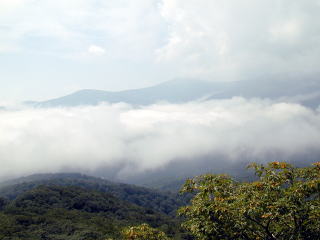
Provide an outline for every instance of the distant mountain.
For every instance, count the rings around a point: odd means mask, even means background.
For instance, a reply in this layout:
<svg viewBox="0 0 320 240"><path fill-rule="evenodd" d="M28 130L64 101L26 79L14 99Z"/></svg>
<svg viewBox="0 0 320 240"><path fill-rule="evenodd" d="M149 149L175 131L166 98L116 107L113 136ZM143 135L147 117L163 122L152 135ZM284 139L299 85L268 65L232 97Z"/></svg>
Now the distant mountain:
<svg viewBox="0 0 320 240"><path fill-rule="evenodd" d="M165 82L151 87L138 89L115 92L98 90L82 90L66 96L41 102L26 102L27 104L38 107L76 106L83 105L96 105L102 102L116 103L123 102L135 105L146 105L164 101L171 103L181 103L198 100L225 99L240 96L246 98L266 98L280 101L301 103L307 106L316 107L320 104L320 82L318 78L314 77L307 77L302 79L298 77L289 79L287 78L274 77L255 80L248 80L229 82L205 81L188 79L188 80L181 79Z"/></svg>
<svg viewBox="0 0 320 240"><path fill-rule="evenodd" d="M224 99L231 98L235 96L240 96L246 98L256 98L269 99L286 102L297 103L310 107L315 107L319 106L320 102L320 79L312 77L302 79L298 78L284 79L277 79L275 78L271 80L269 79L252 80L244 81L232 82L225 91L221 91L220 93L211 95L207 100L214 99Z"/></svg>
<svg viewBox="0 0 320 240"><path fill-rule="evenodd" d="M180 103L194 100L209 95L225 88L226 83L217 83L193 80L174 80L172 81L166 82L152 87L130 90L115 92L96 90L89 90L91 89L82 90L66 96L41 102L27 102L31 105L41 107L71 106L88 105L95 105L104 102L114 103L123 102L135 105L146 105L155 103L161 101L167 101L173 103Z"/></svg>

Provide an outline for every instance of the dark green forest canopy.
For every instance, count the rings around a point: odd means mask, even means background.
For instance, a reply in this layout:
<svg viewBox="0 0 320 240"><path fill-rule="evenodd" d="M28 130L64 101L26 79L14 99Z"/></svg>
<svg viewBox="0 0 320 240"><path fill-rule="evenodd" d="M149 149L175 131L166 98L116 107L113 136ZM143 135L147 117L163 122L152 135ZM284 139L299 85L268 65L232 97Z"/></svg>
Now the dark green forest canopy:
<svg viewBox="0 0 320 240"><path fill-rule="evenodd" d="M190 203L184 198L175 201L171 209L177 209L181 203L185 202L184 206L179 211L184 218L176 218L172 216L172 211L156 211L162 209L159 204L163 200L172 199L174 195L129 185L111 183L107 181L86 176L68 175L52 176L46 179L35 175L29 180L2 188L0 200L0 239L9 240L14 239L33 240L42 239L63 240L123 239L127 240L174 239L224 240L232 239L249 240L253 239L270 240L309 240L320 239L320 162L316 163L309 167L296 167L283 162L272 162L266 165L260 164L251 164L257 178L249 181L238 181L228 175L214 174L206 174L187 180L182 190L189 193ZM182 221L184 227L189 233L180 228Z"/></svg>
<svg viewBox="0 0 320 240"><path fill-rule="evenodd" d="M130 203L119 199L109 194L95 191L89 191L80 187L68 186L40 186L23 193L14 200L9 201L2 198L0 200L2 207L0 214L0 239L21 239L25 240L50 239L70 239L85 240L104 239L107 237L113 237L118 239L123 228L127 226L148 223L150 226L161 229L169 235L178 239L182 239L182 232L179 226L179 221L169 216Z"/></svg>
<svg viewBox="0 0 320 240"><path fill-rule="evenodd" d="M76 173L63 173L59 174L43 174L33 175L8 182L1 187L0 188L0 196L13 200L19 195L40 185L44 185L51 186L49 185L66 186L77 186L91 191L91 190L108 193L120 199L137 205L146 208L162 213L174 216L176 215L176 210L188 202L188 198L175 193L159 191L151 189L128 184L116 183L103 179Z"/></svg>

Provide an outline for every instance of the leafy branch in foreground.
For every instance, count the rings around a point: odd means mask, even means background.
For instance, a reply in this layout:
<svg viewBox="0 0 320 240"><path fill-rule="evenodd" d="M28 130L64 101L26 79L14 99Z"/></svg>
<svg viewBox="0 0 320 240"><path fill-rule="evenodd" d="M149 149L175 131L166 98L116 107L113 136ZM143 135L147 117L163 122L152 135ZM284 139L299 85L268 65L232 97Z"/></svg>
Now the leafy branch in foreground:
<svg viewBox="0 0 320 240"><path fill-rule="evenodd" d="M266 165L251 164L248 168L253 168L259 180L252 182L238 182L227 175L218 175L208 174L187 180L181 192L191 192L195 194L190 205L184 207L179 210L180 215L184 216L186 220L183 225L198 239L204 240L219 239L265 239L269 240L286 239L320 239L320 162L312 164L314 166L303 168L297 168L284 162L272 162Z"/></svg>
<svg viewBox="0 0 320 240"><path fill-rule="evenodd" d="M170 240L165 234L165 233L157 229L151 227L147 224L140 224L142 225L132 227L128 227L123 230L122 233L123 240ZM108 240L113 240L111 239L105 239Z"/></svg>

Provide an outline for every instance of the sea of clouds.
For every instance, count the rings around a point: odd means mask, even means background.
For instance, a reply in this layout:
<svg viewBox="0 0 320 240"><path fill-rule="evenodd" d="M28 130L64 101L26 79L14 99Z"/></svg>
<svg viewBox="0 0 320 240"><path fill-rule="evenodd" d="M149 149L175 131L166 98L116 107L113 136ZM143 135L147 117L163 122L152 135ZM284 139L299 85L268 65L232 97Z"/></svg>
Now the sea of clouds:
<svg viewBox="0 0 320 240"><path fill-rule="evenodd" d="M319 154L320 132L320 109L310 109L297 104L278 103L268 100L236 98L226 100L218 100L180 104L161 103L142 107L134 107L124 103L114 104L103 103L97 106L87 106L67 108L22 108L18 110L0 110L0 160L1 164L0 173L1 178L25 175L34 173L75 171L92 172L104 167L117 169L118 178L164 168L175 161L184 166L189 164L204 156L209 157L209 164L213 166L221 159L234 163L246 160L262 161L279 160L290 160L300 156L307 156L311 153Z"/></svg>

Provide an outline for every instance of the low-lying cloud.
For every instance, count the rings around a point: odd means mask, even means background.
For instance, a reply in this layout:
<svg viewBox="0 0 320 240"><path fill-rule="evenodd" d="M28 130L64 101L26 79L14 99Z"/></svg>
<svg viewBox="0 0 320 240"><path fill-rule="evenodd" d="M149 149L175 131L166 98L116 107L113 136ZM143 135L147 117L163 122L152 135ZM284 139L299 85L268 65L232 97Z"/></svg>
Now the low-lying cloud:
<svg viewBox="0 0 320 240"><path fill-rule="evenodd" d="M312 110L297 104L277 103L267 100L234 98L227 100L200 102L194 102L183 104L173 104L163 103L137 108L124 104L102 104L98 106L88 106L69 108L38 109L28 108L16 111L0 111L0 174L1 178L44 172L62 172L68 170L94 171L102 167L112 168L117 166L117 174L119 178L144 172L163 168L174 161L180 161L181 164L186 165L204 156L212 156L211 162L212 166L220 160L216 156L222 156L224 161L237 162L249 159L258 161L275 160L287 160L313 152L319 152L320 134L320 110ZM278 159L266 159L271 156Z"/></svg>

